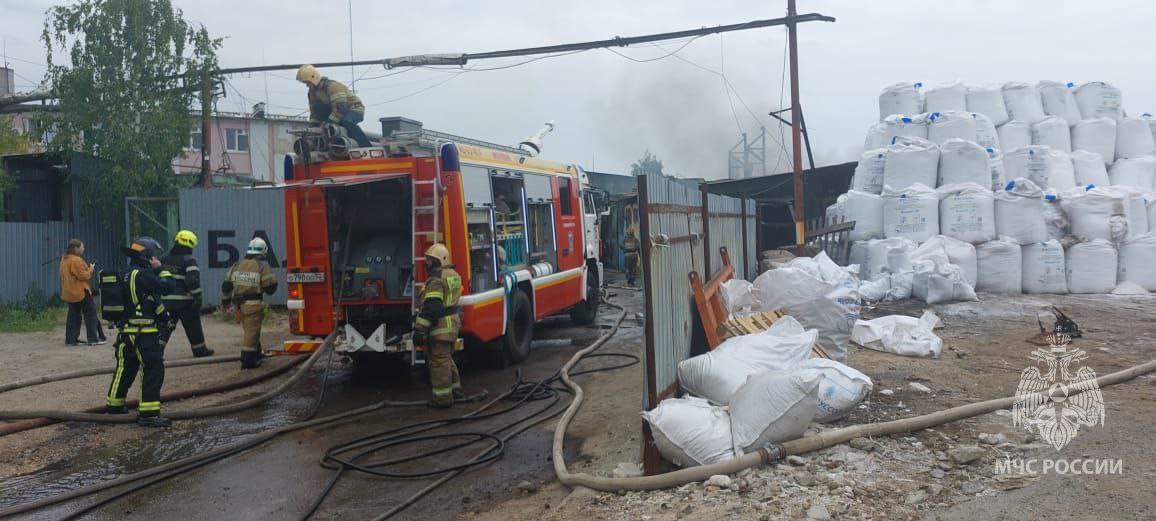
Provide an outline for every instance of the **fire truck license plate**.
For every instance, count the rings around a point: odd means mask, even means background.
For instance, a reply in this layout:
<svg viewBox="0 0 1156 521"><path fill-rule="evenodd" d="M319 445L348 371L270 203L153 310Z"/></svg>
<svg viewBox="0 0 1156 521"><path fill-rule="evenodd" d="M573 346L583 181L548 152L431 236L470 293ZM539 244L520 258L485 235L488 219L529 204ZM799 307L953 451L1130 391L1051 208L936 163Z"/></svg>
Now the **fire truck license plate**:
<svg viewBox="0 0 1156 521"><path fill-rule="evenodd" d="M286 273L286 283L321 283L325 281L325 272L304 272L292 273Z"/></svg>

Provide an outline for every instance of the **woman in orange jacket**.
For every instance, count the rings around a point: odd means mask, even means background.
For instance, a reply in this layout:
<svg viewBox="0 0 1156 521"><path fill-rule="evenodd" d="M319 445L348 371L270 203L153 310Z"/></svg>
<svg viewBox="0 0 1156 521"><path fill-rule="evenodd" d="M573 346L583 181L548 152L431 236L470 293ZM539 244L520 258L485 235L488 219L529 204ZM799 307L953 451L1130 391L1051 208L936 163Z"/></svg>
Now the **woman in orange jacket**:
<svg viewBox="0 0 1156 521"><path fill-rule="evenodd" d="M92 345L100 345L106 343L106 337L98 320L90 283L95 266L83 260L84 244L78 239L71 239L60 261L61 299L68 304L65 345L70 346L77 346L82 316L85 323L87 334L87 344Z"/></svg>

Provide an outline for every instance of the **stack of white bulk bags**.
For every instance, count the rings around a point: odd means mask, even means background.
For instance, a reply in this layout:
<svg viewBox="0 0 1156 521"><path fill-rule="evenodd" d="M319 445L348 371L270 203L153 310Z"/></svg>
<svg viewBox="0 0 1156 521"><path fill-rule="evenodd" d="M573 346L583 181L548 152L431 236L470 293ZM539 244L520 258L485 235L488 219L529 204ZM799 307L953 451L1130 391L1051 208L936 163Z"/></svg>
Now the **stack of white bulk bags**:
<svg viewBox="0 0 1156 521"><path fill-rule="evenodd" d="M973 142L977 141L976 126L976 121L971 113L962 111L945 111L943 112L933 112L928 115L927 139L941 145L949 139L960 139Z"/></svg>
<svg viewBox="0 0 1156 521"><path fill-rule="evenodd" d="M1070 156L1074 167L1076 182L1078 186L1084 186L1091 184L1097 186L1107 186L1111 184L1105 164L1101 156L1097 153L1084 150L1074 150Z"/></svg>
<svg viewBox="0 0 1156 521"><path fill-rule="evenodd" d="M978 274L976 290L996 293L1017 294L1022 292L1022 254L1020 244L1013 239L1006 237L1000 237L999 239L976 245Z"/></svg>
<svg viewBox="0 0 1156 521"><path fill-rule="evenodd" d="M1043 193L1036 184L1025 178L1021 177L1008 182L1006 189L995 194L995 210L996 232L1000 237L1005 236L1023 244L1046 241L1048 237L1046 224L1043 214Z"/></svg>
<svg viewBox="0 0 1156 521"><path fill-rule="evenodd" d="M996 236L996 226L993 194L987 187L972 183L965 183L940 187L937 191L940 195L940 231L943 235L969 243L979 243L993 240Z"/></svg>
<svg viewBox="0 0 1156 521"><path fill-rule="evenodd" d="M1105 117L1115 120L1121 119L1123 115L1120 90L1115 86L1105 82L1089 82L1078 87L1075 92L1075 97L1083 119Z"/></svg>
<svg viewBox="0 0 1156 521"><path fill-rule="evenodd" d="M884 172L884 185L899 190L918 183L927 186L935 186L938 175L939 149L937 145L926 140L915 138L897 138L895 143L887 147Z"/></svg>
<svg viewBox="0 0 1156 521"><path fill-rule="evenodd" d="M1040 121L1046 117L1039 92L1034 85L1023 83L1005 83L1002 88L1003 97L1007 108L1010 119L1023 121L1030 124Z"/></svg>
<svg viewBox="0 0 1156 521"><path fill-rule="evenodd" d="M855 169L852 184L852 189L864 192L877 194L881 193L884 180L884 169L886 162L887 148L878 148L866 151L861 156Z"/></svg>
<svg viewBox="0 0 1156 521"><path fill-rule="evenodd" d="M883 238L882 201L879 195L852 190L841 196L842 202L842 215L845 221L855 221L855 226L850 232L850 240L857 241Z"/></svg>
<svg viewBox="0 0 1156 521"><path fill-rule="evenodd" d="M1062 117L1070 127L1081 121L1082 117L1072 89L1073 84L1050 81L1041 81L1036 85L1040 93L1045 113L1049 115Z"/></svg>
<svg viewBox="0 0 1156 521"><path fill-rule="evenodd" d="M1154 142L1152 133L1147 120L1140 118L1123 118L1118 121L1116 129L1116 150L1115 154L1117 158L1132 158L1151 155L1156 153L1156 142Z"/></svg>
<svg viewBox="0 0 1156 521"><path fill-rule="evenodd" d="M901 115L892 115L887 117L884 121L885 128L884 137L886 144L893 143L896 137L914 137L926 139L928 136L928 128L926 118L922 115L915 115L911 116Z"/></svg>
<svg viewBox="0 0 1156 521"><path fill-rule="evenodd" d="M864 151L885 147L890 143L887 134L887 127L885 123L880 122L871 125L868 130L864 143Z"/></svg>
<svg viewBox="0 0 1156 521"><path fill-rule="evenodd" d="M967 111L983 114L988 117L994 125L999 126L1010 120L1000 86L968 86L966 90Z"/></svg>
<svg viewBox="0 0 1156 521"><path fill-rule="evenodd" d="M1117 282L1133 282L1150 291L1156 291L1156 234L1144 234L1125 241L1119 248Z"/></svg>
<svg viewBox="0 0 1156 521"><path fill-rule="evenodd" d="M997 132L1002 150L1008 151L1027 146L1032 145L1032 137L1031 126L1028 122L1012 120L1005 123L997 128Z"/></svg>
<svg viewBox="0 0 1156 521"><path fill-rule="evenodd" d="M997 128L986 115L979 113L971 113L975 120L976 130L976 143L985 148L1001 148Z"/></svg>
<svg viewBox="0 0 1156 521"><path fill-rule="evenodd" d="M987 184L990 180L989 156L986 150L973 142L960 139L949 139L940 146L937 186L950 185L964 183Z"/></svg>
<svg viewBox="0 0 1156 521"><path fill-rule="evenodd" d="M1068 123L1062 118L1058 116L1049 116L1031 125L1032 135L1032 145L1045 145L1050 147L1054 150L1059 150L1065 152L1071 152L1071 133Z"/></svg>
<svg viewBox="0 0 1156 521"><path fill-rule="evenodd" d="M1053 293L1058 294L1067 293L1067 288L1065 264L1065 251L1058 240L1050 240L1045 242L1022 245L1022 265L1023 269L1022 286L1024 293Z"/></svg>
<svg viewBox="0 0 1156 521"><path fill-rule="evenodd" d="M921 90L922 83L898 83L887 87L883 90L879 97L880 121L893 114L901 114L910 115L922 113L924 101Z"/></svg>
<svg viewBox="0 0 1156 521"><path fill-rule="evenodd" d="M1116 248L1109 242L1100 238L1090 241L1072 245L1067 249L1065 262L1067 273L1068 292L1078 294L1101 293L1109 293L1115 288L1117 281L1117 265L1118 261Z"/></svg>
<svg viewBox="0 0 1156 521"><path fill-rule="evenodd" d="M1112 186L1124 186L1135 187L1147 191L1153 187L1153 182L1156 177L1156 157L1150 156L1142 156L1133 158L1119 159L1112 165L1108 172L1108 176Z"/></svg>
<svg viewBox="0 0 1156 521"><path fill-rule="evenodd" d="M923 184L915 184L901 190L896 190L889 186L885 187L883 193L883 210L884 234L887 238L900 237L921 242L939 233L939 198L934 190Z"/></svg>
<svg viewBox="0 0 1156 521"><path fill-rule="evenodd" d="M1098 153L1106 165L1110 165L1115 161L1116 139L1116 120L1108 118L1099 117L1084 120L1072 127L1072 135L1071 142L1073 149Z"/></svg>
<svg viewBox="0 0 1156 521"><path fill-rule="evenodd" d="M986 151L988 155L988 164L991 177L991 190L999 190L1003 188L1007 177L1003 157L1002 150L988 147Z"/></svg>
<svg viewBox="0 0 1156 521"><path fill-rule="evenodd" d="M1109 187L1096 187L1083 192L1076 190L1066 193L1062 201L1069 220L1072 235L1082 240L1112 240L1114 235L1120 238L1120 229L1126 225L1127 200L1123 195Z"/></svg>
<svg viewBox="0 0 1156 521"><path fill-rule="evenodd" d="M1022 177L1029 179L1042 189L1051 189L1057 191L1063 191L1075 187L1075 173L1070 159L1066 153L1050 149L1050 147L1033 145L1014 150L1007 154L1004 159L1007 177L1011 179Z"/></svg>
<svg viewBox="0 0 1156 521"><path fill-rule="evenodd" d="M928 112L959 111L967 111L966 94L966 90L962 84L956 83L949 83L935 86L927 89L924 95L924 110Z"/></svg>

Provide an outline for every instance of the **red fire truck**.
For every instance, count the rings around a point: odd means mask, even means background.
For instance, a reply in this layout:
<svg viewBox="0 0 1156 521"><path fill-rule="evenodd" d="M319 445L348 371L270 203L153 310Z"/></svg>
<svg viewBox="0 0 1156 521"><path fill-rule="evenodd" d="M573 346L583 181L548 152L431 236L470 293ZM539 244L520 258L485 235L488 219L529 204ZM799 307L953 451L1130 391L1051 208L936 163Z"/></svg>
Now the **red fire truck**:
<svg viewBox="0 0 1156 521"><path fill-rule="evenodd" d="M358 148L337 126L302 132L285 164L288 308L292 333L313 338L297 344L316 342L337 328L341 337L337 349L354 357L368 353L417 354L410 338L415 301L426 276L423 253L434 242L448 246L455 269L462 275L462 336L466 344L502 353L505 360L516 364L528 357L535 321L565 311L580 325L595 321L602 271L598 248L596 202L581 167L543 161L534 157L550 125L515 148L424 130L418 121L382 117L383 137L378 147Z"/></svg>

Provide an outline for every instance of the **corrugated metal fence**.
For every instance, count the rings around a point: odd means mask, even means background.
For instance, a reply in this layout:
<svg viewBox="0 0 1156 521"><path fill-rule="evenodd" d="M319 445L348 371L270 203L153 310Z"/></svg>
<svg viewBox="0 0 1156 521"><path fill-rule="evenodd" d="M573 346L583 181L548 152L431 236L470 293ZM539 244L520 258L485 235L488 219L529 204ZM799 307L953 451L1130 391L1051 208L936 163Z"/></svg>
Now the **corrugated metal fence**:
<svg viewBox="0 0 1156 521"><path fill-rule="evenodd" d="M0 270L0 303L17 301L23 298L31 288L36 288L51 296L60 292L59 261L70 239L77 238L84 242L86 250L84 257L89 262L97 262L97 269L124 265L124 257L120 252L121 242L116 232L96 222L86 222L78 223L52 221L45 223L20 223L0 222Z"/></svg>
<svg viewBox="0 0 1156 521"><path fill-rule="evenodd" d="M221 301L220 287L229 268L242 257L249 240L260 235L269 244L269 261L280 283L276 294L265 299L267 303L283 305L287 298L284 281L285 241L284 191L276 189L192 188L179 191L179 211L181 228L189 229L198 235L199 243L193 252L201 269L205 305L215 305Z"/></svg>
<svg viewBox="0 0 1156 521"><path fill-rule="evenodd" d="M646 351L643 405L648 410L678 391L677 371L678 363L690 357L696 349L705 350L705 340L696 330L698 321L688 274L693 271L710 278L722 265L718 247L726 247L737 275L751 278L757 269L755 245L756 215L754 201L718 195L688 188L685 184L664 176L638 175L639 208L645 287ZM648 472L654 471L658 456L644 424L644 435L647 441L644 459Z"/></svg>

